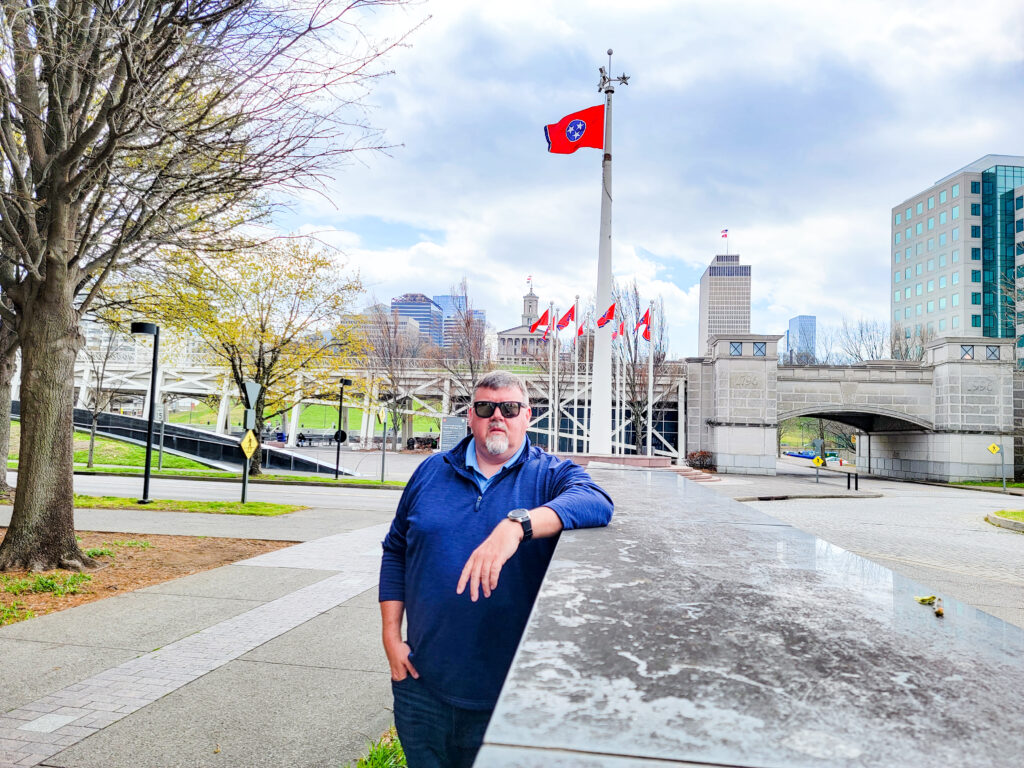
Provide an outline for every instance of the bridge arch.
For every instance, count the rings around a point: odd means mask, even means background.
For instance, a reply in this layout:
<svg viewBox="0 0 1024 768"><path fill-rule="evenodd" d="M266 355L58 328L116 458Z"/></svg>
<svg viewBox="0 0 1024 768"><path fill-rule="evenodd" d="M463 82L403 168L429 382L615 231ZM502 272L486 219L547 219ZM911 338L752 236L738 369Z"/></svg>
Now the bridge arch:
<svg viewBox="0 0 1024 768"><path fill-rule="evenodd" d="M883 407L859 405L855 408L838 408L834 405L808 405L784 411L780 410L777 416L779 422L796 417L814 417L825 418L848 425L866 433L889 432L905 432L934 431L934 423L921 418L901 411Z"/></svg>

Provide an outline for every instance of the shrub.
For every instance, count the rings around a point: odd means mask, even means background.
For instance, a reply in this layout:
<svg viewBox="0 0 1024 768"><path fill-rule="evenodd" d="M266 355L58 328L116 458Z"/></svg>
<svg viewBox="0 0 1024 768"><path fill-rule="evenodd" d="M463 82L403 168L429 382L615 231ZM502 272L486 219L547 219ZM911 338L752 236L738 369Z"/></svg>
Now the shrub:
<svg viewBox="0 0 1024 768"><path fill-rule="evenodd" d="M714 470L715 466L712 454L710 452L701 450L688 453L686 456L686 463L692 468L702 470Z"/></svg>

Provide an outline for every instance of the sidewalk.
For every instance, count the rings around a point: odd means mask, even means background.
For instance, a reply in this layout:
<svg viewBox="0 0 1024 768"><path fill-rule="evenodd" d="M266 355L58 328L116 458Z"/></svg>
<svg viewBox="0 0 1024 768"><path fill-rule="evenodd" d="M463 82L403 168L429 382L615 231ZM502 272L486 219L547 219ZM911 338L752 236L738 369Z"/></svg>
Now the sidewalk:
<svg viewBox="0 0 1024 768"><path fill-rule="evenodd" d="M4 658L0 683L0 767L34 765L71 768L310 766L338 768L365 753L367 742L378 739L392 721L388 667L379 643L379 614L376 597L380 544L399 496L388 491L359 491L353 505L367 507L347 516L325 507L297 514L298 529L321 535L289 548L130 593L0 628L0 653ZM244 518L150 512L114 513L110 526L118 531L194 533L197 522L213 535L265 537L261 528L285 518ZM99 528L106 511L79 512L78 528ZM365 503L371 493L381 494L381 503ZM274 530L265 538L290 538Z"/></svg>

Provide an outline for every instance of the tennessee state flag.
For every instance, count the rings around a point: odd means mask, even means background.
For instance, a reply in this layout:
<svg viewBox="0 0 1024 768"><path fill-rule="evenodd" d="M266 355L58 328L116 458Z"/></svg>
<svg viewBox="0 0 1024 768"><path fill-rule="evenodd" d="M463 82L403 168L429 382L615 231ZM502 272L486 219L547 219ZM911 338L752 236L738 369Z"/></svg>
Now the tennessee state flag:
<svg viewBox="0 0 1024 768"><path fill-rule="evenodd" d="M597 327L603 327L609 322L613 321L615 316L615 304L613 303L608 309L597 321Z"/></svg>
<svg viewBox="0 0 1024 768"><path fill-rule="evenodd" d="M604 104L579 111L566 116L556 123L545 126L544 131L550 153L570 154L582 147L604 149Z"/></svg>
<svg viewBox="0 0 1024 768"><path fill-rule="evenodd" d="M540 325L547 325L549 321L548 318L548 310L546 309L543 314L539 317L537 321L531 325L530 329L530 333L534 333Z"/></svg>
<svg viewBox="0 0 1024 768"><path fill-rule="evenodd" d="M570 321L574 320L574 315L575 305L568 310L568 312L558 321L557 326L558 330L564 330L568 325Z"/></svg>
<svg viewBox="0 0 1024 768"><path fill-rule="evenodd" d="M650 310L648 308L644 315L637 323L634 330L634 334L641 326L645 327L642 336L646 341L650 341Z"/></svg>
<svg viewBox="0 0 1024 768"><path fill-rule="evenodd" d="M584 325L579 325L577 329L577 333L576 336L579 337L583 335L584 331Z"/></svg>

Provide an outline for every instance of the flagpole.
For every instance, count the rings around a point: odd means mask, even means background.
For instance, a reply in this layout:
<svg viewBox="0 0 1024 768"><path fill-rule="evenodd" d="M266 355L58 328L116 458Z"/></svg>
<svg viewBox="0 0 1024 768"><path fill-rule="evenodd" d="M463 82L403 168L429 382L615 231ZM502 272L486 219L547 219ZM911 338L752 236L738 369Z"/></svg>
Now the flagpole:
<svg viewBox="0 0 1024 768"><path fill-rule="evenodd" d="M579 358L578 351L579 325L578 302L579 296L576 295L573 309L574 327L573 349L574 357L573 410L573 430L572 453L578 453L578 447L577 440L578 432L578 424L579 420L578 407L579 394L578 390L579 384Z"/></svg>
<svg viewBox="0 0 1024 768"><path fill-rule="evenodd" d="M553 438L553 413L554 397L552 371L552 363L553 339L548 339L549 365L548 398L548 436L549 440L548 445L548 451L553 452L552 446ZM549 302L549 313L548 324L546 330L546 335L550 336L554 311L553 302Z"/></svg>
<svg viewBox="0 0 1024 768"><path fill-rule="evenodd" d="M586 427L583 432L584 442L584 453L589 455L591 443L592 425L591 417L592 413L593 391L593 372L591 364L590 345L590 336L584 331L585 338L584 363L586 375L590 383L589 394L585 401L585 406L586 416L583 423Z"/></svg>
<svg viewBox="0 0 1024 768"><path fill-rule="evenodd" d="M601 66L599 88L606 96L605 117L604 152L602 162L602 186L598 273L596 297L598 308L607 307L611 304L612 263L611 258L612 186L612 100L615 83L628 84L628 77L624 74L617 78L611 76L611 61L612 49L608 49L609 62L607 71ZM611 454L611 373L611 342L608 332L595 334L593 383L591 391L590 452L598 454Z"/></svg>
<svg viewBox="0 0 1024 768"><path fill-rule="evenodd" d="M648 456L653 456L652 446L653 424L653 370L654 348L654 335L650 333L651 323L651 315L648 314L649 321L645 329L646 333L652 337L648 343L648 389L647 412L647 439L646 452ZM652 312L655 303L651 300L648 312Z"/></svg>
<svg viewBox="0 0 1024 768"><path fill-rule="evenodd" d="M559 380L560 366L560 348L559 331L557 323L559 309L555 307L555 311L552 317L554 342L552 374L553 378L553 387L555 408L554 409L554 451L558 452L560 445L560 384Z"/></svg>

